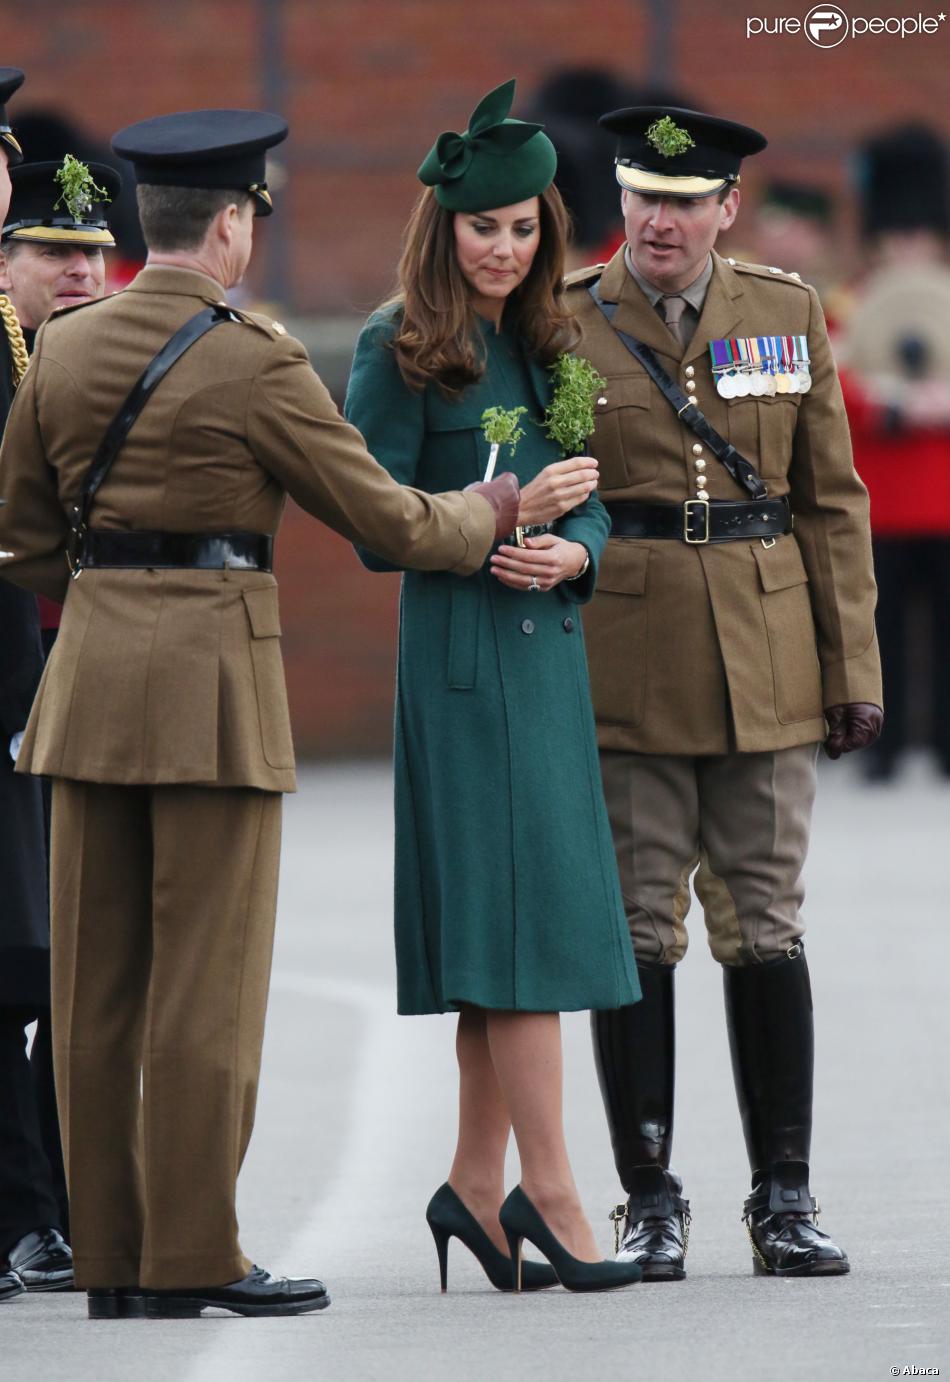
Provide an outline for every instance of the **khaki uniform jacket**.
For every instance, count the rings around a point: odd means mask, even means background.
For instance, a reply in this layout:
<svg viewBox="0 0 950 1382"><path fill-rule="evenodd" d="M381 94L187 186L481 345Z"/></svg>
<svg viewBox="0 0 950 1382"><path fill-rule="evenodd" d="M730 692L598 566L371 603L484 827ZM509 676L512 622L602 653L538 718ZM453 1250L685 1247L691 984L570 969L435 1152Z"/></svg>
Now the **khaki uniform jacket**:
<svg viewBox="0 0 950 1382"><path fill-rule="evenodd" d="M65 603L61 631L35 701L18 767L54 777L123 784L184 783L294 791L294 761L281 655L276 581L269 573L231 570L86 570L70 581L65 562L67 515L103 433L147 363L186 320L222 295L215 281L187 270L151 266L116 296L57 315L38 332L33 359L12 407L0 460L0 547L2 576ZM480 568L495 538L490 504L475 494L437 496L398 486L369 454L358 431L342 419L299 343L266 318L243 314L241 322L221 324L191 347L150 398L94 503L90 521L95 528L194 532L244 530L275 534L288 492L303 508L349 539L404 565L469 574Z"/></svg>
<svg viewBox="0 0 950 1382"><path fill-rule="evenodd" d="M681 387L694 383L693 396L713 427L758 468L772 498L790 495L795 532L767 547L760 539L694 547L675 540L611 538L601 562L597 591L584 619L600 747L652 753L702 754L772 750L820 740L826 735L823 707L857 701L883 704L874 618L875 590L871 556L867 493L853 467L848 426L821 309L813 288L774 270L717 257L701 317L689 346L680 347L626 269L622 249L601 272L600 291L605 301L618 303L614 325L650 346ZM711 500L749 499L721 464L684 424L591 300L588 289L599 268L571 275L567 298L584 332L577 352L589 358L608 382L595 407L597 422L588 448L599 462L603 501L681 502L697 493L697 461L703 461ZM813 383L808 393L725 400L716 392L707 344L715 338L807 334Z"/></svg>

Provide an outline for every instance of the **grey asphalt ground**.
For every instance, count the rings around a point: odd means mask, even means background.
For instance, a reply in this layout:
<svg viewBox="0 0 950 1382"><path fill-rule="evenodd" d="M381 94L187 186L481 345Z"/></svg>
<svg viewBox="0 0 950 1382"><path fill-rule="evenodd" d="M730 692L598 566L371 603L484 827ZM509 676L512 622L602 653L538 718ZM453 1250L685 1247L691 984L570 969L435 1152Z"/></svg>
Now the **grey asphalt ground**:
<svg viewBox="0 0 950 1382"><path fill-rule="evenodd" d="M257 1126L240 1188L242 1237L246 1252L278 1273L323 1275L334 1298L329 1311L292 1320L244 1320L220 1314L189 1322L89 1322L82 1295L28 1296L0 1307L0 1376L103 1382L281 1382L299 1379L480 1382L484 1379L660 1378L792 1382L819 1377L871 1382L930 1368L950 1376L950 1262L947 1254L950 1148L947 870L950 859L950 792L919 760L892 789L864 787L850 763L823 770L808 877L809 954L816 1002L818 1065L813 1187L825 1210L823 1223L848 1249L854 1267L849 1277L810 1281L756 1279L740 1215L747 1179L722 1017L721 982L694 910L694 943L678 977L680 1049L676 1159L695 1210L686 1281L585 1298L558 1290L520 1299L492 1291L465 1249L452 1242L448 1294L442 1297L423 1207L447 1171L452 1148L455 1089L452 1018L395 1018L390 923L391 830L388 771L383 767L308 769L287 806L278 934ZM565 1017L567 1127L578 1182L606 1253L611 1245L606 1214L618 1196L583 1014Z"/></svg>

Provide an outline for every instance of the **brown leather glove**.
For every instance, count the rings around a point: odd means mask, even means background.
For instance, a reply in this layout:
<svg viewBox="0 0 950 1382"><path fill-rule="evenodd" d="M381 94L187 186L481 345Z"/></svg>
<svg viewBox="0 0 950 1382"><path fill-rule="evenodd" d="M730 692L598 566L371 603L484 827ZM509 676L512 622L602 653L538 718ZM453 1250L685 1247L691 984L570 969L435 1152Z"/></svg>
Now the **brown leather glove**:
<svg viewBox="0 0 950 1382"><path fill-rule="evenodd" d="M475 482L465 487L465 492L474 492L483 496L490 503L495 515L495 540L499 540L511 534L517 525L520 500L520 486L517 478L512 472L504 472L488 482Z"/></svg>
<svg viewBox="0 0 950 1382"><path fill-rule="evenodd" d="M825 744L825 750L829 758L836 760L844 753L867 747L877 739L883 727L883 710L871 703L848 703L824 709L829 731Z"/></svg>

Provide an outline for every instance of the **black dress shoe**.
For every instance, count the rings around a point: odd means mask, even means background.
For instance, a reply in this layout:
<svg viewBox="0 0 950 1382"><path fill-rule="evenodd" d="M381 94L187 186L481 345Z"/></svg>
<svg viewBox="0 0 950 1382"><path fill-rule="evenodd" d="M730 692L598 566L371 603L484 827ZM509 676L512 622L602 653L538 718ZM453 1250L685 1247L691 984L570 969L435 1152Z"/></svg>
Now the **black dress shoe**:
<svg viewBox="0 0 950 1382"><path fill-rule="evenodd" d="M846 1274L850 1269L847 1255L817 1225L818 1208L807 1187L808 1168L802 1163L787 1163L773 1168L770 1175L753 1186L753 1192L745 1202L743 1214L753 1249L753 1267L756 1274L784 1276L817 1276Z"/></svg>
<svg viewBox="0 0 950 1382"><path fill-rule="evenodd" d="M644 1282L678 1280L685 1278L685 1258L688 1246L690 1218L689 1202L681 1196L682 1182L675 1174L660 1167L640 1167L634 1172L633 1189L626 1203L618 1206L610 1216L614 1221L617 1260L639 1262Z"/></svg>
<svg viewBox="0 0 950 1382"><path fill-rule="evenodd" d="M139 1287L123 1288L92 1288L87 1291L88 1307L88 1315L90 1319L144 1318L146 1313L144 1294Z"/></svg>
<svg viewBox="0 0 950 1382"><path fill-rule="evenodd" d="M25 1293L26 1288L20 1276L14 1270L2 1270L0 1274L0 1303L13 1299Z"/></svg>
<svg viewBox="0 0 950 1382"><path fill-rule="evenodd" d="M146 1289L146 1312L149 1318L190 1318L199 1316L204 1308L221 1308L246 1316L296 1315L325 1308L331 1302L324 1283L315 1279L278 1279L256 1265L244 1279L233 1283L205 1288L187 1288L163 1290Z"/></svg>
<svg viewBox="0 0 950 1382"><path fill-rule="evenodd" d="M8 1256L9 1266L19 1275L28 1291L51 1291L72 1290L74 1286L73 1260L71 1249L56 1229L46 1229L27 1234L10 1250Z"/></svg>

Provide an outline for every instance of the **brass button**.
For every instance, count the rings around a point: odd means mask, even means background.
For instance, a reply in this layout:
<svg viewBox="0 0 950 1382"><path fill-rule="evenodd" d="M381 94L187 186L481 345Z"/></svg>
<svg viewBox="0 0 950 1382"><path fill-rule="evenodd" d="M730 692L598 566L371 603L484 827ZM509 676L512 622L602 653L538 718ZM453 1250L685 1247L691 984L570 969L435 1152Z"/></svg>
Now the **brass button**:
<svg viewBox="0 0 950 1382"><path fill-rule="evenodd" d="M703 449L701 443L695 443L692 447L692 451L695 456L701 456Z"/></svg>
<svg viewBox="0 0 950 1382"><path fill-rule="evenodd" d="M695 370L694 366L690 365L686 367L685 372L687 378L691 378L695 375Z"/></svg>
<svg viewBox="0 0 950 1382"><path fill-rule="evenodd" d="M685 387L687 392L691 392L695 391L696 385L692 380L687 380Z"/></svg>
<svg viewBox="0 0 950 1382"><path fill-rule="evenodd" d="M607 404L607 400L606 396L600 396L597 400L598 405L602 406Z"/></svg>
<svg viewBox="0 0 950 1382"><path fill-rule="evenodd" d="M704 471L706 468L706 462L703 458L699 458L694 461L694 466L697 471Z"/></svg>
<svg viewBox="0 0 950 1382"><path fill-rule="evenodd" d="M697 498L701 500L708 500L709 497L707 491L701 489L697 491Z"/></svg>

